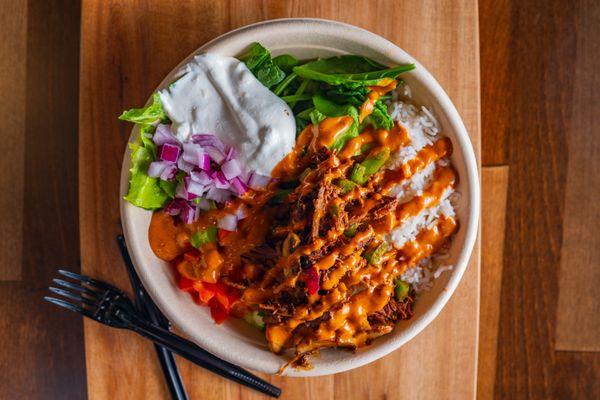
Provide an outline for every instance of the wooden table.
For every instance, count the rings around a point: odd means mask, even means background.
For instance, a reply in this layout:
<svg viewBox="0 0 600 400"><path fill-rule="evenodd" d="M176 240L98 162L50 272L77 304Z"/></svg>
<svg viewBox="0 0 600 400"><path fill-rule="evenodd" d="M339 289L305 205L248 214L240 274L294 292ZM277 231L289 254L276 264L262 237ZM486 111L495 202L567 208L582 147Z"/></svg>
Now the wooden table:
<svg viewBox="0 0 600 400"><path fill-rule="evenodd" d="M599 188L597 171L600 167L597 136L600 96L599 62L600 2L592 0L479 0L482 125L482 244L480 326L477 393L481 399L600 399L600 335L592 333L600 326L597 291L599 270L593 251L600 249L600 236L596 234ZM103 27L104 37L113 28L111 55L103 54L103 69L113 72L127 62L132 47L142 44L149 51L136 65L142 71L153 71L149 81L122 69L122 86L112 74L106 83L115 96L91 104L82 100L81 109L99 119L141 102L171 66L211 35L251 20L285 15L326 15L356 22L349 14L359 9L365 11L358 22L384 14L382 8L399 2L379 1L368 10L364 3L314 3L263 1L245 7L249 14L245 19L218 2L202 15L192 12L199 4L190 4L182 26L174 25L168 38L164 26L176 17L170 10L148 10L155 2L117 4L86 0L85 9L107 7L82 21L78 0L3 0L0 29L0 104L2 148L0 198L0 314L0 399L84 399L87 387L82 318L75 314L60 311L41 300L59 265L77 271L79 258L77 166L80 22L85 32L111 16L110 27ZM114 149L101 153L112 175L118 170L128 129L111 119L112 135L100 131L97 143L108 137L115 141ZM146 385L155 398L164 393L148 375L131 372L90 397L106 397L115 385ZM126 285L111 236L102 242L112 253L102 256L117 264L103 275ZM122 341L121 332L92 338L114 344L122 355L140 348L137 342ZM387 24L372 28L406 46L414 32L399 40L386 17ZM125 363L130 370L155 365L153 356ZM148 67L159 44L164 65ZM117 231L117 214L93 216L107 221ZM399 16L395 10L393 20L410 25L414 15ZM121 389L110 394L113 399L134 398ZM144 19L131 17L131 7L142 7ZM115 181L93 183L109 193ZM97 379L92 364L88 364L89 380ZM148 31L162 26L160 40ZM194 34L194 38L178 37L181 29ZM193 380L194 393L207 381ZM426 50L408 46L418 58ZM308 391L312 384L300 383L299 390ZM449 72L455 68L453 59L446 62ZM95 41L98 50L110 43ZM216 394L224 394L222 386L215 385ZM117 199L108 195L110 205L116 206ZM367 382L375 373L369 372L361 382ZM409 3L421 10L421 1Z"/></svg>
<svg viewBox="0 0 600 400"><path fill-rule="evenodd" d="M129 286L114 241L115 234L119 233L118 182L121 160L131 126L117 122L116 117L122 109L142 104L165 74L190 52L209 40L236 27L267 19L287 17L317 17L335 19L368 29L393 41L423 63L445 88L461 113L478 155L480 141L478 20L476 1L422 1L417 8L407 2L319 1L265 2L260 1L182 2L84 2L82 13L79 159L81 251L82 271L125 287ZM451 392L453 398L474 398L476 389L479 288L479 246L475 247L470 265L458 289L440 316L419 336L401 349L379 361L358 369L333 376L307 379L269 377L270 381L282 387L285 398L343 399L364 398L444 398ZM95 399L130 398L165 398L163 379L150 344L131 333L117 331L85 320L85 342L89 397ZM257 394L181 361L181 370L191 398L257 398Z"/></svg>

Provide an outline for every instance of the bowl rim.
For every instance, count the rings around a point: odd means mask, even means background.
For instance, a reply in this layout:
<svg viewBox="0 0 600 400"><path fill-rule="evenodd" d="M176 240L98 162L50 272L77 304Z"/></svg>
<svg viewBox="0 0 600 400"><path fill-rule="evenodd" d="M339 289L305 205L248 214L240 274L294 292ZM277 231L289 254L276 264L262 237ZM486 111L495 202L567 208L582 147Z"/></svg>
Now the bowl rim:
<svg viewBox="0 0 600 400"><path fill-rule="evenodd" d="M474 245L478 237L480 206L480 184L478 174L478 164L471 141L465 126L459 114L449 97L438 82L417 60L402 49L388 40L363 28L337 21L315 18L282 18L249 24L227 32L209 41L193 51L171 70L160 83L155 90L163 87L169 78L195 55L233 37L263 30L300 28L304 25L311 25L340 38L360 37L365 42L372 42L371 46L382 52L385 50L408 59L415 63L416 67L411 73L426 89L431 97L438 102L455 134L455 141L462 150L467 176L460 179L469 187L467 224L461 226L465 231L464 241L451 275L445 287L427 310L408 327L387 343L360 353L355 353L331 365L310 370L295 370L288 368L285 375L302 377L327 375L342 372L362 366L381 358L404 345L427 327L437 316L445 306L456 289L468 265ZM252 359L242 358L223 348L213 348L204 341L199 333L190 328L181 314L174 311L170 304L159 295L159 290L147 277L147 272L140 261L140 250L132 243L129 248L133 263L144 285L159 308L175 326L191 339L212 353L230 362L267 373L274 371L256 363ZM130 210L135 207L124 200L124 188L128 188L130 162L129 157L129 150L126 145L121 173L120 209L124 234L127 240L135 228L131 219ZM134 127L129 138L129 142L135 142L138 129ZM252 42L250 37L247 42Z"/></svg>

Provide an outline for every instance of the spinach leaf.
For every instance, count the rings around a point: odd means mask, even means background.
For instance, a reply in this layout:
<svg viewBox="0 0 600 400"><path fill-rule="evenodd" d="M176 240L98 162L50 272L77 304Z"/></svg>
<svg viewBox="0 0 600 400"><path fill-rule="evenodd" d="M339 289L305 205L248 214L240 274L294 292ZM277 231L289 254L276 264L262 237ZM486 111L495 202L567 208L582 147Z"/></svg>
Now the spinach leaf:
<svg viewBox="0 0 600 400"><path fill-rule="evenodd" d="M387 110L387 106L382 101L378 100L375 104L372 113L365 119L361 125L363 127L370 124L376 129L382 128L386 130L392 129L394 122L390 115L388 114Z"/></svg>
<svg viewBox="0 0 600 400"><path fill-rule="evenodd" d="M414 64L403 65L391 68L387 68L365 57L349 55L316 60L296 67L292 70L302 78L315 80L327 83L334 86L341 85L351 88L361 88L359 87L378 85L384 78L396 79L401 73L414 69Z"/></svg>
<svg viewBox="0 0 600 400"><path fill-rule="evenodd" d="M287 54L285 54L273 58L273 63L286 73L288 74L292 72L293 68L299 64L299 62L296 58L291 55Z"/></svg>
<svg viewBox="0 0 600 400"><path fill-rule="evenodd" d="M321 122L326 118L326 115L322 114L319 110L315 109L314 109L309 113L309 117L313 125L317 125Z"/></svg>
<svg viewBox="0 0 600 400"><path fill-rule="evenodd" d="M285 78L285 74L280 68L273 64L271 60L267 61L256 71L256 76L259 81L268 88L270 88L280 82Z"/></svg>
<svg viewBox="0 0 600 400"><path fill-rule="evenodd" d="M270 88L278 84L285 78L286 74L279 66L274 63L269 51L257 42L253 42L247 55L241 59L246 63L246 65L259 81L268 88Z"/></svg>
<svg viewBox="0 0 600 400"><path fill-rule="evenodd" d="M251 71L258 69L263 62L270 58L270 52L259 43L255 42L250 45L250 49L248 54L241 59Z"/></svg>
<svg viewBox="0 0 600 400"><path fill-rule="evenodd" d="M312 99L316 110L325 115L329 117L338 117L348 115L352 117L356 122L358 119L358 110L354 106L346 104L347 105L341 105L329 100L321 95L316 94Z"/></svg>

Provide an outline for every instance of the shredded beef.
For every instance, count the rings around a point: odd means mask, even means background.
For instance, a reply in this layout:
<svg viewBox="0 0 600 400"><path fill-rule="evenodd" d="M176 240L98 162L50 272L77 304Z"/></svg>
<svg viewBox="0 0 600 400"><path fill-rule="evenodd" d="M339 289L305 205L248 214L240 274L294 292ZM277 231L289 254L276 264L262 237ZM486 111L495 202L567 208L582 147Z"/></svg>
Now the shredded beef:
<svg viewBox="0 0 600 400"><path fill-rule="evenodd" d="M414 297L409 295L407 298L402 301L398 301L393 297L384 308L380 311L372 314L368 316L368 321L372 326L387 325L391 325L400 320L408 319L412 316L413 312Z"/></svg>

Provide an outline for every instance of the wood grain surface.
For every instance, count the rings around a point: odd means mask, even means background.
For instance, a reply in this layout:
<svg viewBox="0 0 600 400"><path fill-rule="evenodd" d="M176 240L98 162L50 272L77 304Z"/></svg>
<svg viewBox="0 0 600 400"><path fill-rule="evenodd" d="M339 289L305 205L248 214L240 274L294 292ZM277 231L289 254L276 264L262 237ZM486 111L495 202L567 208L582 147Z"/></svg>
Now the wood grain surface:
<svg viewBox="0 0 600 400"><path fill-rule="evenodd" d="M26 88L24 84L26 78L27 26L27 3L20 0L8 0L3 3L4 12L0 13L0 40L6 45L0 46L0 93L10 94L12 100L0 109L0 118L3 122L3 129L11 133L2 136L3 151L0 160L0 171L5 171L0 176L0 192L13 193L13 196L0 196L0 272L0 281L15 281L21 279L22 255L24 176L23 170L25 159L24 145L25 141L25 96Z"/></svg>
<svg viewBox="0 0 600 400"><path fill-rule="evenodd" d="M481 286L479 342L478 357L477 399L489 399L493 398L495 382L496 366L496 356L498 329L500 318L500 290L502 277L505 222L507 209L506 204L509 166L491 166L482 168L482 214L481 218L482 234Z"/></svg>
<svg viewBox="0 0 600 400"><path fill-rule="evenodd" d="M489 166L504 164L510 167L502 277L494 399L600 399L600 352L557 351L557 313L564 300L561 268L568 267L561 259L570 249L562 227L570 223L566 191L579 188L583 199L594 187L584 181L583 174L572 173L572 166L589 153L573 151L572 143L583 143L594 135L594 104L577 100L600 92L594 69L581 67L600 64L600 54L593 46L598 43L598 0L479 0L482 115L482 162ZM10 263L0 266L2 277L21 277L18 281L0 282L0 343L4 344L0 358L0 399L82 399L87 397L81 318L42 303L40 299L59 265L76 266L79 256L77 225L77 186L76 173L78 66L80 13L78 0L4 0L1 33L14 28L22 34L2 35L1 83L11 88L0 95L1 109L18 111L19 92L25 93L23 190L22 253L0 242L0 257ZM277 15L322 13L354 22L348 15L359 5L367 19L382 13L382 2L365 11L363 3L348 6L330 3L261 3L258 10L245 3L241 12L238 3L211 3L198 12L198 1L176 5L188 13L174 24L180 15L149 0L139 3L105 3L107 9L87 19L88 24L102 18L110 21L103 34L106 42L97 42L89 53L103 55L102 68L110 73L101 87L117 94L113 99L92 99L85 109L91 119L107 118L130 106L140 104L171 67L201 42L227 29L243 22L237 13L248 12L247 20ZM105 330L101 345L126 355L130 350L145 357L127 361L123 366L130 371L119 380L120 369L115 372L116 382L98 393L117 400L134 398L146 387L149 399L162 396L165 392L157 371L138 373L141 368L154 368L153 350L124 333ZM111 126L97 133L96 145L107 137L117 142L111 151L98 150L111 170L118 170L129 129L110 118ZM222 380L208 375L196 379L197 367L181 364L192 393L214 392L224 398L240 395ZM331 382L304 380L283 383L287 392L329 399L333 394ZM110 237L102 241L101 261L117 263L102 276L127 285ZM374 385L373 375L392 373L381 368L352 376L366 386ZM16 82L23 64L11 64L26 41L25 81ZM455 68L452 59L425 65L436 73ZM3 112L2 143L19 140L8 126ZM99 193L116 185L115 177L94 183ZM140 60L124 69L129 54L140 57L141 50L132 50L136 45L147 49ZM106 219L116 232L119 228L117 215L101 214L92 218ZM10 202L18 186L2 188L1 201ZM387 22L377 28L390 37L396 28ZM431 14L413 0L411 13ZM132 7L141 7L144 19L131 18ZM418 57L428 51L413 44L409 51ZM414 33L410 32L397 43L410 46ZM485 225L483 234L490 237L498 227ZM165 64L153 65L158 49ZM393 19L406 24L407 17L394 13ZM7 225L8 221L3 213L2 229L19 230ZM27 27L11 25L23 20L26 9ZM432 7L453 8L445 0ZM333 376L333 386L348 382ZM8 112L7 118L18 120L21 116ZM159 26L158 32L148 34L151 26ZM5 251L22 260L16 263ZM100 367L115 369L119 363ZM118 202L116 195L110 199L113 206ZM489 265L484 252L482 266ZM487 293L482 291L482 310ZM482 330L488 318L482 315ZM120 390L110 391L119 383Z"/></svg>
<svg viewBox="0 0 600 400"><path fill-rule="evenodd" d="M494 397L501 399L600 399L600 353L567 352L555 350L556 311L560 294L559 273L561 261L568 165L584 155L569 150L571 142L593 140L589 124L575 131L572 119L575 93L598 92L600 88L593 69L577 67L581 63L590 63L580 57L591 57L595 67L600 61L600 52L580 53L578 42L592 46L598 43L598 14L600 3L594 0L564 1L531 0L527 1L497 0L480 0L480 21L482 50L483 148L483 165L508 164L510 168L501 293L495 385ZM582 196L594 189L582 174L573 176L584 189ZM580 111L590 123L595 116L589 103ZM576 72L591 75L576 79ZM589 224L598 226L598 221L589 220ZM584 326L572 326L575 331Z"/></svg>
<svg viewBox="0 0 600 400"><path fill-rule="evenodd" d="M185 56L208 40L236 27L266 19L297 16L331 18L364 27L393 41L424 63L449 93L466 123L478 152L479 144L479 68L476 1L427 1L415 8L410 2L372 1L262 1L181 2L85 1L82 13L80 111L79 182L82 268L85 272L125 287L127 283L114 242L114 235L120 231L118 209L118 180L121 160L130 127L109 116L117 116L122 109L142 104L165 74ZM440 398L451 392L455 398L474 398L475 390L479 268L477 248L472 263L452 300L435 322L407 346L378 362L354 371L329 377L308 379L268 378L283 388L285 398L424 398ZM149 344L129 333L116 331L85 321L86 356L89 398L164 398L165 390L155 357ZM192 398L256 398L256 394L182 362L182 372Z"/></svg>
<svg viewBox="0 0 600 400"><path fill-rule="evenodd" d="M600 236L597 231L600 226L600 146L600 84L600 74L597 63L597 55L600 51L600 8L589 8L579 15L582 29L591 33L589 36L577 36L577 62L574 72L574 89L569 134L567 138L568 150L567 182L565 192L565 215L562 240L558 303L556 322L556 342L555 346L556 350L590 351L600 352L600 297L597 292L600 285Z"/></svg>
<svg viewBox="0 0 600 400"><path fill-rule="evenodd" d="M80 399L86 396L86 379L83 348L83 329L80 315L60 310L42 300L59 265L78 272L79 252L77 192L77 117L79 42L79 3L73 0L20 1L1 1L0 30L11 29L13 34L3 35L0 47L0 79L1 151L2 178L12 175L19 178L13 187L0 186L0 230L17 235L22 230L22 238L17 241L2 236L0 245L1 279L11 279L0 283L0 398L13 400L24 399ZM5 209L14 199L21 199L20 203ZM15 161L10 166L2 163L7 159ZM18 222L19 226L6 226Z"/></svg>

